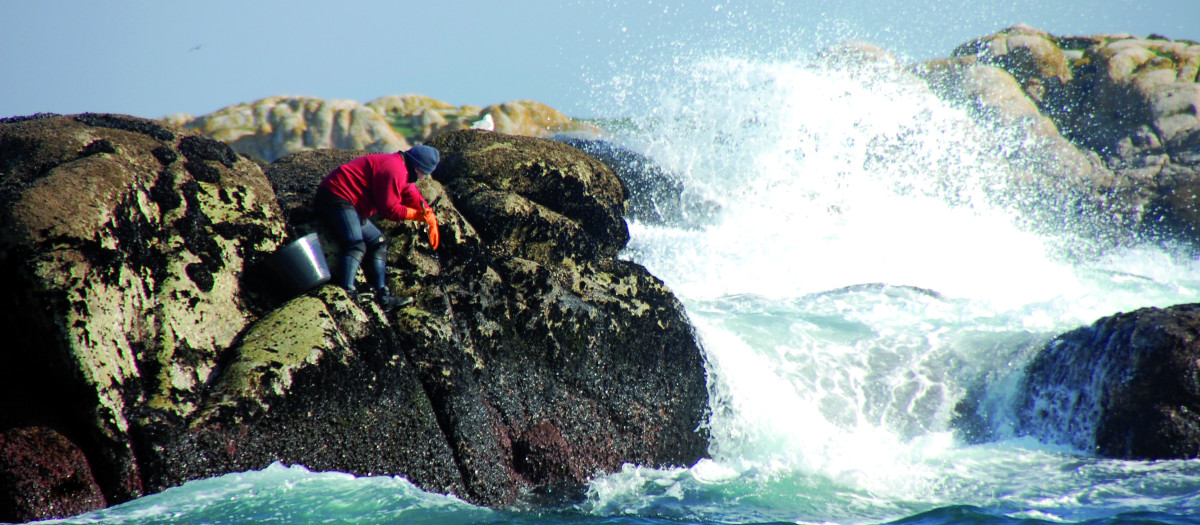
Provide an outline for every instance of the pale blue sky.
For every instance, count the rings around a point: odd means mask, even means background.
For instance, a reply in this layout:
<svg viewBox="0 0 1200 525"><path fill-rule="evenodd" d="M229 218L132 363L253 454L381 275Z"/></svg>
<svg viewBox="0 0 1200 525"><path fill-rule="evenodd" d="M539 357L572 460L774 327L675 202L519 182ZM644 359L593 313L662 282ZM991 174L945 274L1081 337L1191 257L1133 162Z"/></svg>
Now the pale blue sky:
<svg viewBox="0 0 1200 525"><path fill-rule="evenodd" d="M455 104L485 105L519 99L539 100L574 116L603 115L613 94L610 79L629 70L646 70L697 54L718 53L775 57L804 54L852 38L874 42L909 61L949 55L956 45L1020 22L1063 36L1121 32L1200 41L1200 0L1009 1L965 0L780 0L769 1L652 0L574 0L507 2L494 0L342 0L337 2L229 0L178 2L166 0L0 0L0 117L38 113L112 112L155 118L174 113L205 114L226 106L280 94L367 101L383 95L417 93Z"/></svg>

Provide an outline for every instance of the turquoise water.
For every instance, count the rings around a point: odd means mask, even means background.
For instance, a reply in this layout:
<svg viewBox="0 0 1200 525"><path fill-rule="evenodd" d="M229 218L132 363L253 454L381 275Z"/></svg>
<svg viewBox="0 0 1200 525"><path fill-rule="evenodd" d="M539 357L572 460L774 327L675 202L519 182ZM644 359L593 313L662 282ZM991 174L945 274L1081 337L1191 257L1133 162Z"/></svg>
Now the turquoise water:
<svg viewBox="0 0 1200 525"><path fill-rule="evenodd" d="M652 469L633 465L593 480L584 495L547 508L483 509L451 497L422 492L400 477L358 477L282 465L204 480L64 522L71 523L524 523L643 524L690 523L1200 523L1200 461L1108 461L1068 447L1070 435L1040 442L1014 434L1010 405L1025 362L1048 338L1114 312L1200 301L1200 266L1171 247L1137 244L1114 250L1064 228L1030 228L1022 213L996 204L994 197L1015 174L1005 155L1024 146L1021 140L942 102L918 84L886 71L833 69L804 62L715 58L697 61L641 81L650 113L640 117L622 141L654 158L685 180L687 199L717 201L723 210L714 218L673 226L631 224L632 241L623 256L645 265L680 295L702 339L707 359L711 400L711 457L685 469ZM967 445L954 432L955 407L971 389L981 389L996 440Z"/></svg>

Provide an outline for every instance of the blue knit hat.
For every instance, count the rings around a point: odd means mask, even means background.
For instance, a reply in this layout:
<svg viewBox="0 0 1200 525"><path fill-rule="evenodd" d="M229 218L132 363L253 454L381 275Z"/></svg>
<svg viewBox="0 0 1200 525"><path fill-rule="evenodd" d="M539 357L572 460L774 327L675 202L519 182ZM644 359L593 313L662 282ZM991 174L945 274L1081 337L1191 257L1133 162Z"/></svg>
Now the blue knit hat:
<svg viewBox="0 0 1200 525"><path fill-rule="evenodd" d="M433 147L422 145L412 147L412 148L404 152L405 156L412 161L413 165L419 170L427 174L432 174L440 160L440 156L438 151Z"/></svg>

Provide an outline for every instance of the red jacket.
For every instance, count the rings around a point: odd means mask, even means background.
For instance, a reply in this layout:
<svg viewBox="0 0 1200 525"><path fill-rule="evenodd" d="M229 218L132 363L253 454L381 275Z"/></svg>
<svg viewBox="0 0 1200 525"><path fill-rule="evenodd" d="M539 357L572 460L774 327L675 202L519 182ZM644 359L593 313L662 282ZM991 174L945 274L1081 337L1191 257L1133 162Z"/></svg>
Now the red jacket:
<svg viewBox="0 0 1200 525"><path fill-rule="evenodd" d="M361 217L367 218L379 214L394 221L415 220L419 215L419 209L428 206L414 184L408 182L408 173L402 153L373 154L360 157L340 166L327 175L319 185L327 188L335 195L351 203Z"/></svg>

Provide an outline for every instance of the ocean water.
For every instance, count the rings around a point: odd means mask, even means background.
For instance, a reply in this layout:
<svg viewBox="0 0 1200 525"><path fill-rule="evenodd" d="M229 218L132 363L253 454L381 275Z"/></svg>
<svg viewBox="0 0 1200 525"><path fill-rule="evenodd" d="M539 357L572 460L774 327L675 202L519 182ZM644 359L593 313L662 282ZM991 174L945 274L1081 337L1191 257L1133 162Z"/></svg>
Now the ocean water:
<svg viewBox="0 0 1200 525"><path fill-rule="evenodd" d="M716 57L692 61L638 82L650 110L635 117L619 139L682 177L686 200L719 204L715 217L697 215L673 226L631 223L632 242L622 256L646 265L681 297L702 339L709 371L711 458L674 470L632 465L590 481L585 497L550 508L485 509L453 497L423 492L400 477L358 477L286 464L199 481L62 523L514 523L543 524L808 523L867 524L1200 523L1200 461L1121 461L1101 459L1069 446L1070 436L1041 442L1016 434L1010 410L1024 365L1045 340L1118 311L1200 301L1200 264L1182 250L1133 240L1114 248L1057 224L1042 224L996 199L1017 172L1008 159L1028 141L937 99L920 85L884 70L833 67L804 60L754 60ZM954 432L955 407L973 389L980 391L995 440L971 445Z"/></svg>

